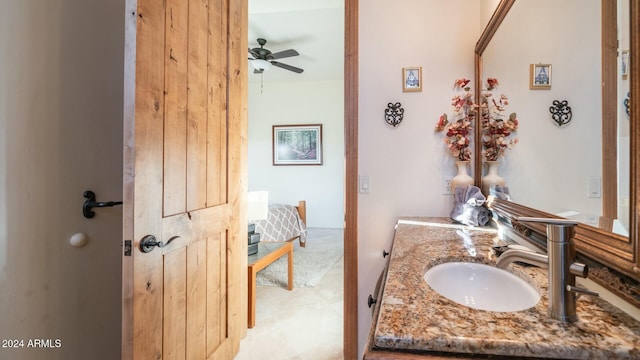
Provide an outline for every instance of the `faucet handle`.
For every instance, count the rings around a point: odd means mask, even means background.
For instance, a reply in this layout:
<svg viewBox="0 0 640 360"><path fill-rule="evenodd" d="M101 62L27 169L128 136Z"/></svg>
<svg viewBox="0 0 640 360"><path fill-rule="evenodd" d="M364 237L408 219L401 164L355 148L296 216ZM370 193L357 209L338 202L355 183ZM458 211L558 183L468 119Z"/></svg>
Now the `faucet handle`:
<svg viewBox="0 0 640 360"><path fill-rule="evenodd" d="M514 220L521 222L529 222L544 223L550 225L574 226L578 224L578 221L569 219L551 218L527 217L515 217Z"/></svg>
<svg viewBox="0 0 640 360"><path fill-rule="evenodd" d="M588 266L584 264L580 263L572 263L569 267L569 271L572 275L579 276L583 278L587 278L588 276Z"/></svg>
<svg viewBox="0 0 640 360"><path fill-rule="evenodd" d="M596 292L582 287L567 285L566 287L567 291L569 291L573 292L577 294L577 296L584 295L588 295L596 297L599 297L599 293Z"/></svg>

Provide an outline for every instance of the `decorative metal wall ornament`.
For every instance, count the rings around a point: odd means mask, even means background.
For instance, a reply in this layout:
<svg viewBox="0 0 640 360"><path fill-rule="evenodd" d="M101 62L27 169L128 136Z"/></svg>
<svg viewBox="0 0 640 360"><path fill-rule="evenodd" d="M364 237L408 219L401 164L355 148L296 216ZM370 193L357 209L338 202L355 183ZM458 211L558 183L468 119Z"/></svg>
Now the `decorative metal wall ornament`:
<svg viewBox="0 0 640 360"><path fill-rule="evenodd" d="M630 115L630 92L627 92L626 98L625 98L623 102L625 109L626 114L629 119Z"/></svg>
<svg viewBox="0 0 640 360"><path fill-rule="evenodd" d="M385 111L385 119L386 123L394 127L398 126L402 122L403 118L404 110L401 106L401 102L396 102L395 104L391 103L388 103L388 107Z"/></svg>
<svg viewBox="0 0 640 360"><path fill-rule="evenodd" d="M568 100L559 101L554 99L553 104L549 109L552 115L552 119L556 122L558 126L567 125L572 119L572 110L570 106L568 106Z"/></svg>

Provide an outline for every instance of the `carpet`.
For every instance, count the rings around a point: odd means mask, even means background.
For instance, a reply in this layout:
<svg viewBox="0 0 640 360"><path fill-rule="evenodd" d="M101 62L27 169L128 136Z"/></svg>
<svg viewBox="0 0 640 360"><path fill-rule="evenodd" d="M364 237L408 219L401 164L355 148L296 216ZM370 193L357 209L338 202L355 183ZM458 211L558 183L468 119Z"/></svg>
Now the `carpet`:
<svg viewBox="0 0 640 360"><path fill-rule="evenodd" d="M297 241L294 242L294 253L293 257L294 269L294 287L313 287L318 284L323 277L343 256L343 232L334 230L327 232L319 232L314 229L308 229L308 237L306 243L306 247L300 247ZM270 286L287 287L287 256L285 255L259 272L256 277L256 284L259 286ZM273 245L268 242L263 243L266 246Z"/></svg>

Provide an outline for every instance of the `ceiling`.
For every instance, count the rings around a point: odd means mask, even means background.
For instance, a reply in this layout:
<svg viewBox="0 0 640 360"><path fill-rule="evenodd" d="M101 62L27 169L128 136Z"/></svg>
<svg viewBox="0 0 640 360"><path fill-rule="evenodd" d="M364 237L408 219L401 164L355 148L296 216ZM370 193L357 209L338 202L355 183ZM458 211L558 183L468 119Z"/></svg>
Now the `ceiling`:
<svg viewBox="0 0 640 360"><path fill-rule="evenodd" d="M252 73L253 69L250 64L249 82L302 81L339 80L343 79L344 59L344 0L249 0L248 43L250 48L259 47L256 39L260 37L267 40L265 47L274 53L292 48L298 51L299 56L280 59L279 62L302 68L304 72L299 74L273 66L262 75Z"/></svg>

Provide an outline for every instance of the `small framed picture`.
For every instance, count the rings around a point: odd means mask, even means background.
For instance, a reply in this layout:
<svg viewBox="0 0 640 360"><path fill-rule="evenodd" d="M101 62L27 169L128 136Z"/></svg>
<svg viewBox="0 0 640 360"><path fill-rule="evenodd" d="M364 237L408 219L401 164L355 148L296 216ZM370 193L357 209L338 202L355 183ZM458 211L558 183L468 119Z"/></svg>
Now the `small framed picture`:
<svg viewBox="0 0 640 360"><path fill-rule="evenodd" d="M422 92L422 71L421 67L406 67L402 69L403 92Z"/></svg>
<svg viewBox="0 0 640 360"><path fill-rule="evenodd" d="M322 124L312 124L310 125L273 125L273 165L322 165Z"/></svg>
<svg viewBox="0 0 640 360"><path fill-rule="evenodd" d="M629 51L627 50L622 50L620 60L621 58L620 71L620 72L622 79L627 79L629 71Z"/></svg>
<svg viewBox="0 0 640 360"><path fill-rule="evenodd" d="M547 90L551 89L551 64L530 64L530 89L539 90Z"/></svg>

